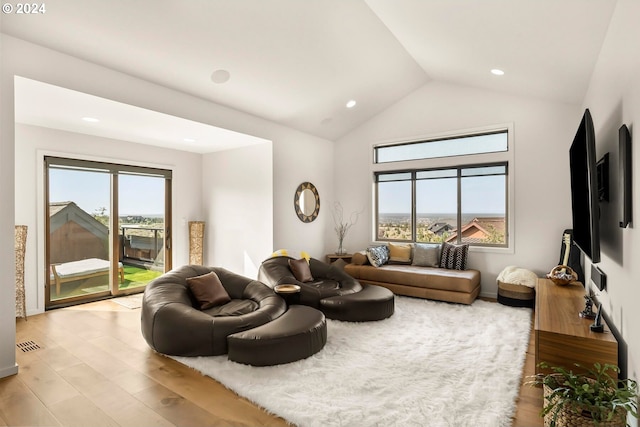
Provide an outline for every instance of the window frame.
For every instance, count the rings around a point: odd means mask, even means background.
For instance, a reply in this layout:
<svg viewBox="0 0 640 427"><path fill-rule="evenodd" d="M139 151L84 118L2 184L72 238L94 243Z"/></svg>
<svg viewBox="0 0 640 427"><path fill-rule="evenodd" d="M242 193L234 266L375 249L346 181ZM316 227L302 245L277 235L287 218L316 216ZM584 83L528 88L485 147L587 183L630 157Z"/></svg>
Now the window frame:
<svg viewBox="0 0 640 427"><path fill-rule="evenodd" d="M429 135L423 135L403 140L382 141L373 144L370 153L370 170L372 174L372 182L371 201L372 211L370 227L372 241L376 242L399 241L397 240L378 240L378 200L376 175L383 173L408 172L425 170L448 169L487 166L498 164L506 164L507 171L506 190L506 222L505 226L506 240L505 245L486 245L470 244L470 250L479 252L514 253L515 243L515 145L514 128L513 123L505 123L483 127ZM501 132L507 132L507 151L433 158L376 163L376 148L383 146L406 144L415 142L439 140ZM415 242L415 232L416 208L414 199L412 199L412 242ZM412 198L415 198L415 180L413 180L412 189ZM460 210L460 201L458 201L458 210Z"/></svg>
<svg viewBox="0 0 640 427"><path fill-rule="evenodd" d="M466 133L436 137L425 138L416 140L386 144L379 144L374 146L374 163L378 164L393 163L416 160L429 160L441 158L448 158L470 156L481 154L492 154L505 152L509 150L509 143L507 129L495 129L490 131L480 132L476 132ZM463 154L463 153L444 155L446 154L435 155L428 157L417 157L413 159L381 161L379 150L391 147L406 147L423 145L427 145L431 143L439 143L449 141L461 141L466 139L503 134L507 132L507 146L505 150L482 151L474 153Z"/></svg>
<svg viewBox="0 0 640 427"><path fill-rule="evenodd" d="M164 217L165 221L164 230L164 272L170 271L173 262L172 237L172 217L173 213L172 190L173 170L169 168L129 164L97 160L76 155L70 155L38 151L43 179L39 183L39 191L42 195L42 219L41 223L44 231L42 243L43 262L43 280L45 284L44 303L45 310L80 303L90 302L106 297L115 297L135 293L139 293L142 286L129 290L123 290L119 288L119 278L117 266L120 251L119 232L119 177L123 175L133 175L153 177L164 180ZM109 289L98 293L52 300L50 294L52 285L49 270L51 256L49 243L50 235L50 218L49 214L50 194L49 182L50 178L50 170L62 170L66 169L71 170L103 173L109 176L110 184L109 194L111 198L108 249L110 256Z"/></svg>

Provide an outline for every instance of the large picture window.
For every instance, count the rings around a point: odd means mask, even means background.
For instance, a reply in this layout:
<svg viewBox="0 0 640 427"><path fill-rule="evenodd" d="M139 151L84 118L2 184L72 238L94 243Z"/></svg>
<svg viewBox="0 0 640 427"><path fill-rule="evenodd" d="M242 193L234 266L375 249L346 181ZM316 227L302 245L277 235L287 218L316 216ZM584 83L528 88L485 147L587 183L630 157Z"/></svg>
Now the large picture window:
<svg viewBox="0 0 640 427"><path fill-rule="evenodd" d="M394 241L436 243L447 242L458 244L467 243L476 247L499 248L513 248L513 176L510 172L514 159L512 125L506 124L489 128L462 131L441 136L424 137L413 141L384 143L373 146L372 170L374 178L374 239L380 241Z"/></svg>
<svg viewBox="0 0 640 427"><path fill-rule="evenodd" d="M429 170L418 170L399 172L376 172L376 195L377 239L383 241L399 241L467 243L480 246L507 246L507 205L508 165L504 163Z"/></svg>

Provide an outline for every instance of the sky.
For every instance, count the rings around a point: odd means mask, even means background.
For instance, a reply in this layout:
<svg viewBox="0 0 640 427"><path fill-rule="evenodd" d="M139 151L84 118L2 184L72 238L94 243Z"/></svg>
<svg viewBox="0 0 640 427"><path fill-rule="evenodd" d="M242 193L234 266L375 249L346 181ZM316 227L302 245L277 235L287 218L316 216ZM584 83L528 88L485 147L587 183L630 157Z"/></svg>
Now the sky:
<svg viewBox="0 0 640 427"><path fill-rule="evenodd" d="M110 175L105 172L95 172L50 168L49 197L51 202L73 201L82 209L90 214L94 214L102 207L106 208L106 214L110 214ZM119 175L120 205L120 215L164 215L164 198L165 194L163 178L134 175L124 175Z"/></svg>
<svg viewBox="0 0 640 427"><path fill-rule="evenodd" d="M492 214L505 214L505 176L485 176L463 179L462 190L462 205L463 213ZM448 214L455 213L457 209L456 179L424 180L419 180L417 184L417 192L416 209L417 213L427 213ZM379 189L380 213L411 213L411 185L409 181L379 183Z"/></svg>

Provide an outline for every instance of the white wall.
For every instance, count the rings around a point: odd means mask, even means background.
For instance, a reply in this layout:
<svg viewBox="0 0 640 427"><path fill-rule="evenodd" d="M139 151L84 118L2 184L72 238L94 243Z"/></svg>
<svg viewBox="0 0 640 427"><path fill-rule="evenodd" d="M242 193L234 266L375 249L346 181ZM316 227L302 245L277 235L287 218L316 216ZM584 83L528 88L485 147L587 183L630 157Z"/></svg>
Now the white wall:
<svg viewBox="0 0 640 427"><path fill-rule="evenodd" d="M12 242L14 233L14 172L14 75L24 77L148 109L260 137L272 141L274 172L273 214L274 246L305 247L314 239L312 253L319 258L325 253L323 221L324 217L308 228L303 228L290 217L293 210L293 193L300 182L308 180L319 186L321 198L330 198L333 186L332 167L333 143L250 115L79 59L2 34L0 38L2 52L0 90L0 175L3 184L0 188L0 199L4 207L0 211L0 241ZM0 377L15 373L15 292L12 286L0 286ZM13 247L0 245L0 270L7 283L13 283L15 271Z"/></svg>
<svg viewBox="0 0 640 427"><path fill-rule="evenodd" d="M347 251L363 250L372 240L372 147L375 143L409 139L501 124L512 123L514 130L515 163L511 170L515 175L515 212L511 212L515 225L515 246L511 252L495 250L472 250L469 256L469 266L482 272L482 295L495 298L497 294L496 277L505 266L514 265L530 269L542 277L558 263L562 231L571 227L571 218L568 151L581 117L579 107L511 96L443 83L429 83L374 118L336 143L335 158L336 178L344 185L336 185L336 199L342 201L346 212L366 208L361 221L352 229L346 239Z"/></svg>
<svg viewBox="0 0 640 427"><path fill-rule="evenodd" d="M13 75L9 61L5 60L5 40L0 37L0 50L2 57L0 64L0 183L0 201L4 207L0 211L0 242L5 242L0 248L0 274L3 278L4 285L0 287L0 378L17 373L17 366L15 356L16 333L15 324L15 287L10 285L15 283L15 259L14 246L9 242L14 242L14 181L14 135L13 122L14 118L13 107L14 102Z"/></svg>
<svg viewBox="0 0 640 427"><path fill-rule="evenodd" d="M285 249L296 251L304 250L313 257L323 260L326 253L334 248L326 240L326 230L332 227L331 212L330 208L333 203L334 184L341 185L334 178L333 156L334 144L327 141L317 140L313 141L301 139L294 137L281 138L280 144L274 146L274 250ZM302 182L312 182L317 188L320 200L320 207L318 218L310 223L304 223L298 219L294 207L294 196L297 188Z"/></svg>
<svg viewBox="0 0 640 427"><path fill-rule="evenodd" d="M635 44L640 38L640 27L637 22L640 15L640 3L633 0L619 0L582 106L590 109L594 121L598 159L606 152L610 152L610 203L601 203L601 262L597 265L607 276L607 292L596 291L600 301L627 343L628 349L628 374L636 380L640 379L640 311L637 306L640 299L640 230L638 226L640 215L640 201L638 197L640 186L640 53ZM618 129L623 123L628 126L632 136L632 156L633 222L628 229L619 228L621 191L618 178Z"/></svg>
<svg viewBox="0 0 640 427"><path fill-rule="evenodd" d="M182 218L200 217L202 211L201 192L202 181L201 166L201 156L197 154L173 150L51 129L21 124L16 124L15 173L16 184L15 203L15 223L28 225L28 236L25 263L25 286L28 315L32 315L44 311L44 289L45 283L44 268L44 232L43 157L48 155L161 168L172 170L172 199L173 221L171 225L173 240L173 262L175 266L185 264L188 260L188 229Z"/></svg>
<svg viewBox="0 0 640 427"><path fill-rule="evenodd" d="M305 137L301 134L291 133L280 137L277 142L205 155L203 159L203 205L207 238L205 258L209 264L228 268L236 272L253 278L257 277L257 267L275 250L306 251L312 256L322 260L328 249L325 243L326 227L332 226L330 208L333 192L333 142ZM298 185L306 181L312 182L318 189L321 206L318 217L313 223L303 223L297 217L294 208L294 195Z"/></svg>
<svg viewBox="0 0 640 427"><path fill-rule="evenodd" d="M204 210L205 232L205 265L220 266L251 278L256 278L259 265L273 250L273 164L272 143L265 143L248 147L214 153L203 156L203 176L202 197Z"/></svg>

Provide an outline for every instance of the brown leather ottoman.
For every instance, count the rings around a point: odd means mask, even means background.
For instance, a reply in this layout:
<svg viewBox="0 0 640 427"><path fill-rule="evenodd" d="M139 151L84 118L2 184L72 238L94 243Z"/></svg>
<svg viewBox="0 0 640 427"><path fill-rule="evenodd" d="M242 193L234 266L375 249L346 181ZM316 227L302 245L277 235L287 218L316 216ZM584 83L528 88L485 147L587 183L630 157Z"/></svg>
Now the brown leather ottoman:
<svg viewBox="0 0 640 427"><path fill-rule="evenodd" d="M362 284L362 291L355 293L324 298L320 302L320 307L327 317L331 319L356 322L382 320L391 316L394 312L394 294L388 289L381 286Z"/></svg>
<svg viewBox="0 0 640 427"><path fill-rule="evenodd" d="M306 358L320 351L326 343L327 333L325 315L320 311L311 307L300 305L293 305L284 314L276 319L261 326L227 336L228 352L228 359L240 363L256 366L268 366L289 363Z"/></svg>

